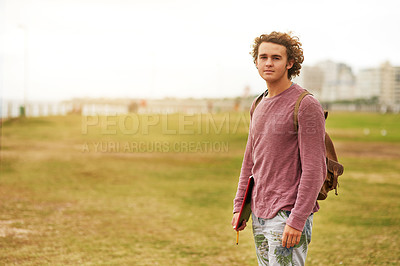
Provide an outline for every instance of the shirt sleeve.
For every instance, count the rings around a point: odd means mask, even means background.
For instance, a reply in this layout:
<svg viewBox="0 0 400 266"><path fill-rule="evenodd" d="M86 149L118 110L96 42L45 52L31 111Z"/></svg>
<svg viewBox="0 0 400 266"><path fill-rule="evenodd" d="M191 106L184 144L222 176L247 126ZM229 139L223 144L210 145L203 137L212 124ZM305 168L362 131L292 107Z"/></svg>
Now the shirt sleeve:
<svg viewBox="0 0 400 266"><path fill-rule="evenodd" d="M298 120L299 124L298 133L298 141L302 171L301 175L295 204L287 221L288 225L300 231L302 231L308 217L312 212L315 206L319 192L326 176L326 162L325 139L325 121L323 109L317 100L311 96L307 96L302 101L299 108Z"/></svg>

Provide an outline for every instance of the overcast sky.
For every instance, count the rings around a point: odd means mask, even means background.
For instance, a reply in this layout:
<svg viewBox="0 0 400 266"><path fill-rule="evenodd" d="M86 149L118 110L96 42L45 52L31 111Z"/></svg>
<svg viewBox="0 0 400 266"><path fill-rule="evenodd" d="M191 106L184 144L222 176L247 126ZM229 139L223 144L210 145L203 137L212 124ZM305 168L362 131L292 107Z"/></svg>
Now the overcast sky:
<svg viewBox="0 0 400 266"><path fill-rule="evenodd" d="M177 97L212 97L241 96L246 86L255 94L265 89L265 83L260 79L249 54L253 39L260 34L274 31L293 31L300 39L303 44L305 59L304 65L312 65L318 61L328 59L348 64L355 72L362 68L375 67L387 60L400 67L400 53L398 48L400 41L400 0L363 1L349 0L326 1L322 0L239 1L229 0L206 0L200 1L176 0L0 0L0 65L2 90L1 95L3 99L22 99L24 94L24 77L27 82L27 96L29 100L57 100L77 97L148 98Z"/></svg>

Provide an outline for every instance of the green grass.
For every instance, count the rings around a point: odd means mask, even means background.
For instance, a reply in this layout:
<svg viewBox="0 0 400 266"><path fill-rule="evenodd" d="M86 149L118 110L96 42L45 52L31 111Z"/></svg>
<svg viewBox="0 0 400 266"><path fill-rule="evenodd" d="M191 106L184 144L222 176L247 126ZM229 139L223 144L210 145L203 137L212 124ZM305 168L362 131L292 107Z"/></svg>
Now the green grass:
<svg viewBox="0 0 400 266"><path fill-rule="evenodd" d="M257 265L250 228L241 233L239 246L235 245L235 232L231 229L232 203L235 192L248 130L248 114L232 113L209 115L170 115L165 117L150 115L92 118L76 116L16 119L5 122L2 127L1 150L0 205L0 265L64 265ZM331 193L326 201L321 202L321 210L314 218L313 237L307 260L308 265L396 265L400 263L400 239L399 235L400 205L400 126L398 115L347 113L331 113L327 121L327 128L337 146L340 161L345 165L345 174L340 178L339 197ZM385 136L380 133L383 128L388 132ZM370 134L364 134L365 127L369 129ZM205 145L197 148L198 143Z"/></svg>
<svg viewBox="0 0 400 266"><path fill-rule="evenodd" d="M333 133L337 139L347 141L351 140L356 141L364 141L368 142L372 141L387 142L400 142L400 115L396 114L387 114L371 113L367 114L363 113L339 113L331 112L328 117L326 124L329 131Z"/></svg>

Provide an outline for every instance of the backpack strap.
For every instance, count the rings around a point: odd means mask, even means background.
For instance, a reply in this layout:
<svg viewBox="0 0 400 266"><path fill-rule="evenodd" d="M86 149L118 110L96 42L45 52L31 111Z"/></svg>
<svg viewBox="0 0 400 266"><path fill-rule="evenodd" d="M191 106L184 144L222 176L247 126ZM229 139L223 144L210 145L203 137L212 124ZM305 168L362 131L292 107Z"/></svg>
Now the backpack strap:
<svg viewBox="0 0 400 266"><path fill-rule="evenodd" d="M252 113L253 115L255 109L264 96L264 93L261 93L257 98L255 102L254 107L250 110L250 114L252 117Z"/></svg>
<svg viewBox="0 0 400 266"><path fill-rule="evenodd" d="M297 134L298 130L298 113L300 104L303 98L308 95L312 95L311 93L306 90L299 96L299 97L296 102L294 112L294 129Z"/></svg>

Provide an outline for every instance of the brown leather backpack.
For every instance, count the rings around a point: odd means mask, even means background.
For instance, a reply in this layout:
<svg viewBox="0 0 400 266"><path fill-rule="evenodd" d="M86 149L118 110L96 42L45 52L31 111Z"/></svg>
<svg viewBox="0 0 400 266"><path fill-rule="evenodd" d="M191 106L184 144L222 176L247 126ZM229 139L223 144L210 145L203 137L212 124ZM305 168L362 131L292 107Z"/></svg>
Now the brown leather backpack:
<svg viewBox="0 0 400 266"><path fill-rule="evenodd" d="M338 184L338 177L343 174L344 168L338 161L334 145L332 141L327 132L325 132L325 142L326 156L327 174L323 185L319 193L317 200L324 200L328 197L328 192L335 189L335 194L338 195L337 190ZM295 105L294 116L294 122L295 132L299 131L298 130L298 112L300 104L303 98L307 95L312 95L308 91L304 91L299 97ZM325 120L326 120L328 116L328 112L324 110Z"/></svg>
<svg viewBox="0 0 400 266"><path fill-rule="evenodd" d="M328 197L328 192L335 189L335 194L338 195L337 190L338 185L339 185L338 181L338 177L343 174L344 169L343 165L339 163L337 157L333 143L327 132L325 132L325 138L326 158L327 174L324 182L319 193L317 200L324 200ZM298 131L298 113L300 104L303 98L307 95L313 95L307 91L304 91L299 97L296 102L294 112L293 123L294 121L294 129L297 134ZM251 115L253 113L256 107L261 100L264 96L263 92L256 100L255 105L251 111ZM325 119L327 119L328 113L327 111L324 111Z"/></svg>

